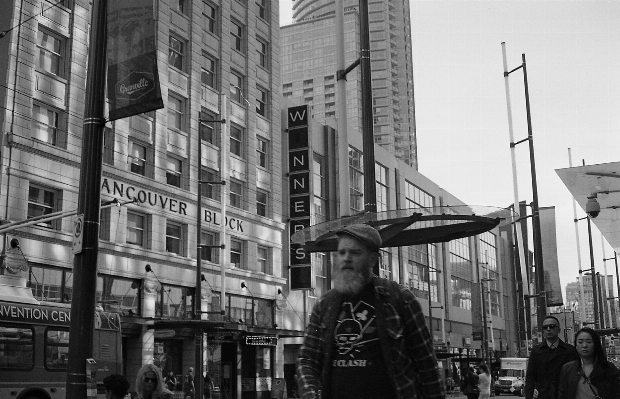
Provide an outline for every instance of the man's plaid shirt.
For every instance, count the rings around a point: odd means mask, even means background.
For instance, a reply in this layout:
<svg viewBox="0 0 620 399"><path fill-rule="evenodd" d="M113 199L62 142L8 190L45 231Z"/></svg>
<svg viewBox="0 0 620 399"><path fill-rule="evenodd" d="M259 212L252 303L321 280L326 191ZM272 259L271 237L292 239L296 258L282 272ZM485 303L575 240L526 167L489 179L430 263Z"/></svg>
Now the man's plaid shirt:
<svg viewBox="0 0 620 399"><path fill-rule="evenodd" d="M383 305L376 308L380 343L383 357L398 398L403 399L412 399L416 398L435 399L445 398L445 394L430 336L420 304L410 291L391 281L374 277L375 298ZM301 348L297 365L298 388L302 399L312 399L317 397L317 391L322 390L322 398L329 399L331 358L333 347L333 336L338 314L343 298L341 294L333 290L325 294L314 307L305 334L304 343Z"/></svg>

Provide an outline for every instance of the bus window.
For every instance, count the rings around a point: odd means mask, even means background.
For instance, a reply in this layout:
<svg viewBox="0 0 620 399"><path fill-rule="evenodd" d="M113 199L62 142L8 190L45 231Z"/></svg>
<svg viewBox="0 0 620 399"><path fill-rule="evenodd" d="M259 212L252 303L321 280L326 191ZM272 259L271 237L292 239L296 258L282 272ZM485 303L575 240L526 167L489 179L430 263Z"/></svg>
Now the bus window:
<svg viewBox="0 0 620 399"><path fill-rule="evenodd" d="M6 370L11 369L24 369L28 370L34 368L34 334L32 328L20 327L0 326L0 369Z"/></svg>
<svg viewBox="0 0 620 399"><path fill-rule="evenodd" d="M52 329L51 328L46 330L45 339L45 368L49 370L61 370L63 371L67 369L68 360L69 338L69 331Z"/></svg>

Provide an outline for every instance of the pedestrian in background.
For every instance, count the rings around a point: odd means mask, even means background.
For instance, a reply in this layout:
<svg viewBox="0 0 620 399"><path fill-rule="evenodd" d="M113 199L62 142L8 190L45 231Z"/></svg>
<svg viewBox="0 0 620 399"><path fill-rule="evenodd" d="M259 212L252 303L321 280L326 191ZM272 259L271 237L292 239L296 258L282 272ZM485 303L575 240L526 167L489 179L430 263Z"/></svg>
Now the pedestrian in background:
<svg viewBox="0 0 620 399"><path fill-rule="evenodd" d="M118 374L112 374L103 378L103 382L105 393L105 399L124 399L128 392L130 385L126 377L122 375Z"/></svg>
<svg viewBox="0 0 620 399"><path fill-rule="evenodd" d="M334 289L324 294L313 309L297 362L298 385L302 399L403 399L407 398L444 399L445 393L431 339L420 304L411 292L392 281L372 276L373 267L378 265L382 240L378 231L369 225L358 224L345 227L336 232L338 243L334 276Z"/></svg>
<svg viewBox="0 0 620 399"><path fill-rule="evenodd" d="M466 374L462 378L462 383L461 388L462 392L466 395L467 399L478 399L480 391L478 385L479 381L479 377L475 370L474 366L470 366Z"/></svg>
<svg viewBox="0 0 620 399"><path fill-rule="evenodd" d="M585 327L578 331L575 337L575 345L580 359L567 363L562 367L559 388L558 399L620 399L620 373L613 363L608 361L598 333L590 328Z"/></svg>
<svg viewBox="0 0 620 399"><path fill-rule="evenodd" d="M479 395L479 399L487 399L490 397L491 377L489 373L488 367L482 362L479 366L479 372L478 376L479 382L478 381Z"/></svg>
<svg viewBox="0 0 620 399"><path fill-rule="evenodd" d="M533 348L530 354L526 373L525 396L526 399L557 399L560 375L563 365L574 360L578 359L577 352L573 346L562 341L559 337L561 331L559 321L555 316L546 316L543 321L542 326L543 342Z"/></svg>
<svg viewBox="0 0 620 399"><path fill-rule="evenodd" d="M171 370L170 370L164 381L168 390L173 391L176 389L177 381L176 377L173 371Z"/></svg>
<svg viewBox="0 0 620 399"><path fill-rule="evenodd" d="M138 396L142 399L173 399L173 394L165 387L162 374L159 368L152 364L144 364L138 372L135 385Z"/></svg>
<svg viewBox="0 0 620 399"><path fill-rule="evenodd" d="M185 379L183 387L183 391L185 392L185 399L193 399L194 397L194 378L193 371L194 371L193 367L190 367L187 374L185 375Z"/></svg>
<svg viewBox="0 0 620 399"><path fill-rule="evenodd" d="M204 382L203 393L204 399L210 399L211 397L211 393L214 387L214 384L212 379L207 370L204 375Z"/></svg>

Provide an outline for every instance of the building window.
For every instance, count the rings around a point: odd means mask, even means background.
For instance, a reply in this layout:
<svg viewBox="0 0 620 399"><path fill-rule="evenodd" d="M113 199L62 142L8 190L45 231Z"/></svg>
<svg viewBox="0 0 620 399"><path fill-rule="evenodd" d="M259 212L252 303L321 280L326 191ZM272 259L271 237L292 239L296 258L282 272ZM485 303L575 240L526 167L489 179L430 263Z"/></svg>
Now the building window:
<svg viewBox="0 0 620 399"><path fill-rule="evenodd" d="M350 203L351 209L357 212L363 210L364 196L364 190L363 157L362 153L353 148L349 148L349 166L350 188Z"/></svg>
<svg viewBox="0 0 620 399"><path fill-rule="evenodd" d="M257 189L256 197L257 207L257 214L260 216L267 216L268 204L268 194L267 192L263 190Z"/></svg>
<svg viewBox="0 0 620 399"><path fill-rule="evenodd" d="M127 214L127 230L126 243L143 247L147 246L146 245L145 241L146 235L147 219L145 215L134 212L128 211Z"/></svg>
<svg viewBox="0 0 620 399"><path fill-rule="evenodd" d="M184 59L185 43L179 39L171 35L169 37L169 64L175 68L182 71L184 64Z"/></svg>
<svg viewBox="0 0 620 399"><path fill-rule="evenodd" d="M190 299L194 290L187 288L162 284L161 290L156 297L155 306L155 317L164 317L174 319L181 319L186 318L188 314L192 311L192 305Z"/></svg>
<svg viewBox="0 0 620 399"><path fill-rule="evenodd" d="M202 195L204 197L218 201L220 201L220 184L215 182L220 182L219 174L217 171L209 169L203 169L202 174L202 179L203 183L201 183Z"/></svg>
<svg viewBox="0 0 620 399"><path fill-rule="evenodd" d="M257 87L258 91L257 103L256 108L256 113L266 118L268 117L268 98L269 94L268 91L263 89L259 87Z"/></svg>
<svg viewBox="0 0 620 399"><path fill-rule="evenodd" d="M233 48L239 52L243 52L243 33L244 29L242 24L232 19L231 24L231 35L233 39Z"/></svg>
<svg viewBox="0 0 620 399"><path fill-rule="evenodd" d="M215 248L216 245L220 245L219 234L217 233L206 231L201 232L201 242L203 246L201 249L201 259L215 264L219 264L219 258L220 248Z"/></svg>
<svg viewBox="0 0 620 399"><path fill-rule="evenodd" d="M32 185L30 185L29 187L27 219L28 219L45 215L50 214L56 211L56 202L57 192ZM46 221L38 223L37 226L52 228L54 227L54 221Z"/></svg>
<svg viewBox="0 0 620 399"><path fill-rule="evenodd" d="M327 202L326 195L327 197L326 188L327 180L325 174L325 161L322 155L315 153L313 155L313 182L314 206L314 217L313 224L321 223L327 220Z"/></svg>
<svg viewBox="0 0 620 399"><path fill-rule="evenodd" d="M168 109L167 111L168 119L167 123L169 128L173 128L179 130L184 130L184 120L183 116L184 104L183 100L169 95L168 100Z"/></svg>
<svg viewBox="0 0 620 399"><path fill-rule="evenodd" d="M35 103L33 106L33 113L32 136L33 138L53 145L57 145L58 139L59 122L60 116L56 111Z"/></svg>
<svg viewBox="0 0 620 399"><path fill-rule="evenodd" d="M258 16L263 19L266 19L267 11L267 4L266 0L256 0L256 3L258 11Z"/></svg>
<svg viewBox="0 0 620 399"><path fill-rule="evenodd" d="M213 114L205 111L202 115L202 120L199 126L199 132L201 140L205 142L209 143L215 146L219 146L219 140L217 127L217 123L212 121L218 120L217 116Z"/></svg>
<svg viewBox="0 0 620 399"><path fill-rule="evenodd" d="M34 265L30 265L30 269L28 277L27 287L31 288L33 296L38 300L67 303L71 302L73 290L73 275L71 270L48 267L41 267Z"/></svg>
<svg viewBox="0 0 620 399"><path fill-rule="evenodd" d="M231 125L230 130L230 152L235 155L243 158L243 150L244 134L243 129L234 125Z"/></svg>
<svg viewBox="0 0 620 399"><path fill-rule="evenodd" d="M257 262L259 267L259 271L269 275L273 274L272 266L270 261L269 254L269 248L259 246L257 249Z"/></svg>
<svg viewBox="0 0 620 399"><path fill-rule="evenodd" d="M201 68L201 82L206 85L213 88L217 88L217 64L216 60L208 56L204 56L204 67Z"/></svg>
<svg viewBox="0 0 620 399"><path fill-rule="evenodd" d="M244 86L244 77L236 72L231 71L230 80L231 78L231 99L241 104L243 94L242 93Z"/></svg>
<svg viewBox="0 0 620 399"><path fill-rule="evenodd" d="M316 273L315 280L315 286L313 296L320 297L326 292L330 289L328 280L327 276L329 266L328 263L328 256L323 252L312 253L312 263L315 268Z"/></svg>
<svg viewBox="0 0 620 399"><path fill-rule="evenodd" d="M102 240L109 241L110 237L109 231L110 233L111 219L111 208L101 208L100 212L99 239Z"/></svg>
<svg viewBox="0 0 620 399"><path fill-rule="evenodd" d="M166 252L173 253L180 255L183 255L183 242L184 244L183 235L183 227L179 224L173 223L168 221L166 225Z"/></svg>
<svg viewBox="0 0 620 399"><path fill-rule="evenodd" d="M215 34L217 25L217 7L209 3L205 2L204 7L203 13L205 21L205 29L209 32Z"/></svg>
<svg viewBox="0 0 620 399"><path fill-rule="evenodd" d="M42 28L40 26L37 35L37 67L41 70L61 77L63 73L64 49L64 41L57 37L47 32Z"/></svg>
<svg viewBox="0 0 620 399"><path fill-rule="evenodd" d="M239 208L242 208L243 204L243 183L230 179L229 200L229 205Z"/></svg>
<svg viewBox="0 0 620 399"><path fill-rule="evenodd" d="M269 163L268 165L269 159L269 141L257 135L257 165L263 168L268 169Z"/></svg>
<svg viewBox="0 0 620 399"><path fill-rule="evenodd" d="M377 212L383 212L388 210L388 169L381 165L375 163L376 185L376 194L377 200L376 204L377 208Z"/></svg>
<svg viewBox="0 0 620 399"><path fill-rule="evenodd" d="M167 184L177 187L181 188L182 172L182 161L179 159L169 156L168 155L167 161L166 176L166 180Z"/></svg>
<svg viewBox="0 0 620 399"><path fill-rule="evenodd" d="M408 181L405 181L405 194L406 208L430 207L434 207L434 197L429 194L412 183Z"/></svg>
<svg viewBox="0 0 620 399"><path fill-rule="evenodd" d="M137 174L144 176L146 175L146 147L143 145L134 142L130 142L130 171Z"/></svg>
<svg viewBox="0 0 620 399"><path fill-rule="evenodd" d="M243 241L235 239L231 237L230 242L230 261L233 266L242 269L246 269L242 263L243 255Z"/></svg>
<svg viewBox="0 0 620 399"><path fill-rule="evenodd" d="M261 67L266 68L268 67L268 45L266 41L258 37L256 38L257 42L257 46L256 49L258 57L258 63Z"/></svg>
<svg viewBox="0 0 620 399"><path fill-rule="evenodd" d="M104 147L103 152L103 159L102 159L104 163L110 165L114 165L114 140L115 142L114 135L114 130L108 127L105 127L103 133L103 143Z"/></svg>
<svg viewBox="0 0 620 399"><path fill-rule="evenodd" d="M174 0L172 4L172 7L177 11L180 13L185 13L186 7L186 0Z"/></svg>

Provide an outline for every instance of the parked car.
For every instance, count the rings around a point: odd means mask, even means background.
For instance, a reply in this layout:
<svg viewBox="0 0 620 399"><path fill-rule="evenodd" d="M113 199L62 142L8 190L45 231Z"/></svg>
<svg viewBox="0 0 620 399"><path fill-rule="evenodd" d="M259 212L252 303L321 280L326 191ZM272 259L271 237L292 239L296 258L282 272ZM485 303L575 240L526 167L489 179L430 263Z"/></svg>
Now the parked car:
<svg viewBox="0 0 620 399"><path fill-rule="evenodd" d="M518 396L522 396L523 394L525 384L523 380L519 377L507 376L497 378L494 384L494 391L496 396L498 396L502 393L507 393Z"/></svg>

